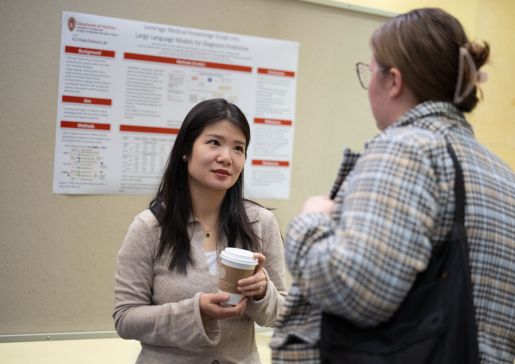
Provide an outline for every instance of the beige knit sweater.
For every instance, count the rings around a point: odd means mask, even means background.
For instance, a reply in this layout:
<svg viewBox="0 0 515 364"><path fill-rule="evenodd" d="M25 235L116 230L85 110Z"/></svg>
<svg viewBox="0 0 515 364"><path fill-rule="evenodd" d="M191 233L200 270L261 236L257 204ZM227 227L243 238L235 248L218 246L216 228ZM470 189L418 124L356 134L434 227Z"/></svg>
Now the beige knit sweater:
<svg viewBox="0 0 515 364"><path fill-rule="evenodd" d="M259 301L249 300L244 316L222 320L202 320L199 309L200 292L217 292L217 278L209 273L207 261L202 246L202 230L198 221L191 220L188 227L190 234L195 267L189 267L186 275L168 271L164 259L155 260L159 237L160 229L153 214L148 209L136 216L129 229L118 255L115 282L115 304L113 316L117 332L122 338L140 340L142 348L137 364L182 363L260 363L255 341L254 322L264 326L271 326L280 312L286 291L284 279L284 255L283 244L277 223L271 211L248 203L246 207L250 221L257 221L252 225L261 240L263 253L266 257L265 267L268 277L268 287L265 297Z"/></svg>

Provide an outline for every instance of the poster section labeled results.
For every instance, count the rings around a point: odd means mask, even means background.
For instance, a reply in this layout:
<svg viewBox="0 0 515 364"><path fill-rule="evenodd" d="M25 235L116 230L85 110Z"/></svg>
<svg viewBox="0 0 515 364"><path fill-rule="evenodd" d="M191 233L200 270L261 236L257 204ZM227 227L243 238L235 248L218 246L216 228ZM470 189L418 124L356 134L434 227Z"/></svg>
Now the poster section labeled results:
<svg viewBox="0 0 515 364"><path fill-rule="evenodd" d="M151 194L155 193L168 157L182 122L188 111L200 101L213 98L224 98L240 107L248 119L252 134L245 170L246 195L251 198L268 198L287 199L289 195L295 116L295 98L298 54L298 43L287 41L135 21L73 12L63 12L62 25L53 192L67 194Z"/></svg>

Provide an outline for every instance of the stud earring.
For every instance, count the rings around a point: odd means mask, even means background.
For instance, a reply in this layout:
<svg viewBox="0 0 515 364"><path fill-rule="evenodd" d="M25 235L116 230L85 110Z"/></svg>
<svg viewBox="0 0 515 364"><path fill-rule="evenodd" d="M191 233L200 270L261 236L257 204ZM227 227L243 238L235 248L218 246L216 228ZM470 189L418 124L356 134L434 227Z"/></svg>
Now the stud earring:
<svg viewBox="0 0 515 364"><path fill-rule="evenodd" d="M183 155L182 158L183 162L187 162L188 160L187 156L185 155Z"/></svg>

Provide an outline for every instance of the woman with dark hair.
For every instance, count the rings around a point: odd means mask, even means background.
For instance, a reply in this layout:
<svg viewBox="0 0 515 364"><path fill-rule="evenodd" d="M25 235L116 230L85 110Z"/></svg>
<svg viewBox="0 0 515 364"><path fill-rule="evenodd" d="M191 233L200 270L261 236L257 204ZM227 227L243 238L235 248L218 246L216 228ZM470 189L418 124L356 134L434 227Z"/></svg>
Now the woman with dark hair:
<svg viewBox="0 0 515 364"><path fill-rule="evenodd" d="M458 19L440 9L424 8L396 16L378 28L371 37L372 56L369 64L357 63L358 82L368 91L370 107L380 133L366 144L361 156L346 150L331 196L315 196L306 200L299 215L290 223L285 241L286 259L293 278L292 286L272 339L273 359L276 363L449 363L497 363L512 364L515 355L515 177L510 167L476 140L464 113L472 111L479 100L479 84L487 79L481 68L489 58L489 45L469 41ZM443 269L429 285L420 285L445 257L458 257ZM433 287L443 287L444 297L426 293L434 293ZM432 304L437 307L432 316L422 316ZM410 359L398 360L400 355L410 355ZM457 292L467 292L447 299ZM460 325L453 325L458 317Z"/></svg>
<svg viewBox="0 0 515 364"><path fill-rule="evenodd" d="M116 329L122 338L140 340L142 347L137 363L254 363L260 362L255 343L254 322L264 326L271 326L279 313L285 294L283 244L276 220L271 212L243 197L243 170L250 138L250 126L239 108L223 99L213 99L198 103L186 116L173 147L159 188L148 209L137 215L126 236L117 258L114 317ZM238 282L238 288L244 297L236 306L224 305L230 296L218 292L217 283L218 255L226 247L237 247L255 252L258 265L253 275Z"/></svg>

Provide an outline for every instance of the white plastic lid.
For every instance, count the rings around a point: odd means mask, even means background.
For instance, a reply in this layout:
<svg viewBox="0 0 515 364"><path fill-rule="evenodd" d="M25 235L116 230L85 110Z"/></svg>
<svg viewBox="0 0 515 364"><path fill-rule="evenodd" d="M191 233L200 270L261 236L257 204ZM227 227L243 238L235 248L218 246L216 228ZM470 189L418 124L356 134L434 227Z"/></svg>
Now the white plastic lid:
<svg viewBox="0 0 515 364"><path fill-rule="evenodd" d="M254 253L250 251L242 249L236 248L231 248L229 247L224 249L220 254L221 258L226 260L245 265L254 265L254 266L258 264L258 260L254 258Z"/></svg>

